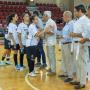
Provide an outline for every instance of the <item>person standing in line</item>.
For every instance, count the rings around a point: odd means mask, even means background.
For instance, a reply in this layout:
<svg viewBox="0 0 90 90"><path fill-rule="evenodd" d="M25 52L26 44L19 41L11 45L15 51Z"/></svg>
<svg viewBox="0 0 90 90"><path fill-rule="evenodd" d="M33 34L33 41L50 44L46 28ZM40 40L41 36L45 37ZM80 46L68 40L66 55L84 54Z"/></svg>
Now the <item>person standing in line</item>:
<svg viewBox="0 0 90 90"><path fill-rule="evenodd" d="M19 44L17 32L17 27L18 15L16 14L12 14L8 17L10 17L9 22L8 29L9 37L11 41L11 45L12 49L14 52L14 58L13 56L15 65L16 70L20 70L20 68L18 64L18 60L17 55L18 57Z"/></svg>
<svg viewBox="0 0 90 90"><path fill-rule="evenodd" d="M32 77L35 77L36 76L34 68L35 60L35 59L37 56L37 47L39 40L39 35L41 32L41 30L38 30L37 26L36 26L38 22L38 17L36 15L32 15L34 16L31 16L30 21L31 23L28 30L28 35L26 41L26 52L28 65L29 71L28 75Z"/></svg>
<svg viewBox="0 0 90 90"><path fill-rule="evenodd" d="M4 49L5 49L4 54L2 55L2 60L1 61L0 64L2 66L7 64L7 65L11 65L12 63L10 62L10 54L11 54L11 42L10 42L10 38L8 38L8 26L7 29L5 30L5 37L4 37ZM7 19L7 22L8 22L8 19ZM6 61L4 61L6 59ZM8 17L9 18L9 17Z"/></svg>
<svg viewBox="0 0 90 90"><path fill-rule="evenodd" d="M89 81L90 79L90 45L88 46L89 52L89 60L87 66L87 77ZM90 4L87 9L87 15L90 21Z"/></svg>
<svg viewBox="0 0 90 90"><path fill-rule="evenodd" d="M75 6L75 10L74 13L75 11L75 16L79 18L75 23L74 26L74 32L69 35L74 38L75 38L75 43L79 43L77 44L76 55L76 59L77 73L76 71L77 76L77 80L75 82L71 82L72 85L76 85L75 88L76 89L80 89L85 88L86 84L87 70L87 62L89 59L89 55L88 48L87 44L83 44L83 39L81 38L83 38L85 33L89 31L88 29L90 28L90 21L86 15L85 16L86 11L84 5L80 4L82 5Z"/></svg>
<svg viewBox="0 0 90 90"><path fill-rule="evenodd" d="M39 67L44 68L47 66L46 62L46 58L43 46L43 38L40 38L40 40L38 44L38 48L37 57L37 62L35 66ZM34 11L33 14L36 15L37 15L38 19L38 21L37 26L39 30L40 28L43 32L44 26L42 21L39 17L39 15L38 11ZM42 58L42 65L41 62L41 56Z"/></svg>
<svg viewBox="0 0 90 90"><path fill-rule="evenodd" d="M20 70L21 72L24 68L23 62L24 56L24 55L26 52L26 45L25 47L26 43L26 40L28 32L29 24L30 18L28 13L24 13L22 19L23 19L22 23L19 24L17 29L19 42L20 48Z"/></svg>
<svg viewBox="0 0 90 90"><path fill-rule="evenodd" d="M45 11L43 17L43 19L46 23L46 25L44 29L45 33L46 42L47 48L47 54L49 61L50 69L48 70L48 74L46 75L56 75L56 57L55 52L56 38L57 28L56 24L51 18L51 11Z"/></svg>
<svg viewBox="0 0 90 90"><path fill-rule="evenodd" d="M73 71L74 73L73 68L73 55L71 51L72 38L68 35L72 32L73 32L73 27L74 21L72 19L72 12L70 11L65 11L63 15L63 19L66 24L63 29L62 34L62 38L61 42L62 50L61 48L62 52L63 56L62 54L63 58L63 62L65 70L63 75L59 75L59 77L68 77L63 81L65 82L69 82L73 80Z"/></svg>

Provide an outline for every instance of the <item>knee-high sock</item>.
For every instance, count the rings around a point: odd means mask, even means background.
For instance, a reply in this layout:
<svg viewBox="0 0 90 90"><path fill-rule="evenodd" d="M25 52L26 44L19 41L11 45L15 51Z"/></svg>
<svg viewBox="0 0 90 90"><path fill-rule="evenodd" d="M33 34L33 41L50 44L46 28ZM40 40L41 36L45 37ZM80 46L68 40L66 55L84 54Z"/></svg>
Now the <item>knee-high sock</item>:
<svg viewBox="0 0 90 90"><path fill-rule="evenodd" d="M17 58L17 54L14 54L14 59L15 67L18 63Z"/></svg>

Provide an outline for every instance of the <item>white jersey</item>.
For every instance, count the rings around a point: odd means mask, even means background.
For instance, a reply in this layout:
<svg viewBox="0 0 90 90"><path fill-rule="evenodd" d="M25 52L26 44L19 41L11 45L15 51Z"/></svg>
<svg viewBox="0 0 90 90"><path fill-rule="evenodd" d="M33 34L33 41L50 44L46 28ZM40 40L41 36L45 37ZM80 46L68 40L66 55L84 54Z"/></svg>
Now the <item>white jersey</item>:
<svg viewBox="0 0 90 90"><path fill-rule="evenodd" d="M21 38L23 46L24 45L26 45L26 41L28 30L28 25L26 25L26 24L22 22L23 23L20 23L17 29L17 32L20 33L21 33Z"/></svg>
<svg viewBox="0 0 90 90"><path fill-rule="evenodd" d="M16 44L19 44L17 33L17 25L13 23L10 23L8 26L8 31L10 34L11 32L13 36ZM13 41L11 39L11 45L13 45Z"/></svg>
<svg viewBox="0 0 90 90"><path fill-rule="evenodd" d="M39 39L40 38L36 37L35 36L38 31L38 30L35 24L31 24L29 27L28 32L28 39L26 41L26 47L31 46L36 46L38 44L39 40Z"/></svg>
<svg viewBox="0 0 90 90"><path fill-rule="evenodd" d="M9 40L10 41L9 35L8 32L8 26L7 29L5 31L5 39Z"/></svg>

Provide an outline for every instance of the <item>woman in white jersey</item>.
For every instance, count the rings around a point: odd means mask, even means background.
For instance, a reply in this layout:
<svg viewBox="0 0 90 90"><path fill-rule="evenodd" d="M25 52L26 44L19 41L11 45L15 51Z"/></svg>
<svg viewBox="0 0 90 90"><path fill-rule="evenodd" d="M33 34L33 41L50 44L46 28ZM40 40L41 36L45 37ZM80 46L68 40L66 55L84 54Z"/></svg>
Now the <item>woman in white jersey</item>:
<svg viewBox="0 0 90 90"><path fill-rule="evenodd" d="M8 27L5 31L4 42L4 48L5 50L2 56L2 61L1 59L0 65L2 66L8 64L6 65L11 65L10 59L11 49L11 43L9 38L8 37ZM5 60L6 58L6 62Z"/></svg>
<svg viewBox="0 0 90 90"><path fill-rule="evenodd" d="M19 70L20 69L18 63L17 56L19 48L19 44L17 32L17 27L18 15L17 14L14 14L10 15L10 18L8 28L9 38L10 36L12 49L14 52L14 59L16 70Z"/></svg>
<svg viewBox="0 0 90 90"><path fill-rule="evenodd" d="M23 61L24 55L26 52L26 46L25 48L26 44L26 39L27 37L29 24L30 18L28 13L24 13L22 19L23 17L23 19L22 23L20 23L17 30L18 34L19 43L20 47L20 70L21 72L24 68Z"/></svg>
<svg viewBox="0 0 90 90"><path fill-rule="evenodd" d="M34 77L32 76L36 76L35 72L34 71L34 66L35 58L37 55L36 56L37 52L37 47L39 40L39 36L41 32L41 30L38 30L36 26L38 22L38 18L35 14L33 17L32 15L30 22L32 22L29 27L28 32L28 36L26 42L26 51L28 64L29 70L29 74L27 75Z"/></svg>

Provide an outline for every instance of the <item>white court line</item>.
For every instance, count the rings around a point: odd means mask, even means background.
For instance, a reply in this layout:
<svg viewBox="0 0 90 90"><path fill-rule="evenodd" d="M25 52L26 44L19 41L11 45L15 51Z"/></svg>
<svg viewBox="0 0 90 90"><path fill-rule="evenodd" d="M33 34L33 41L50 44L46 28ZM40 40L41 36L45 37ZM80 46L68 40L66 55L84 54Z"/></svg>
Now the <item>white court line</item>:
<svg viewBox="0 0 90 90"><path fill-rule="evenodd" d="M1 86L0 89L1 90L2 90Z"/></svg>
<svg viewBox="0 0 90 90"><path fill-rule="evenodd" d="M25 77L25 82L34 90L41 90L37 88L28 81L28 73Z"/></svg>

